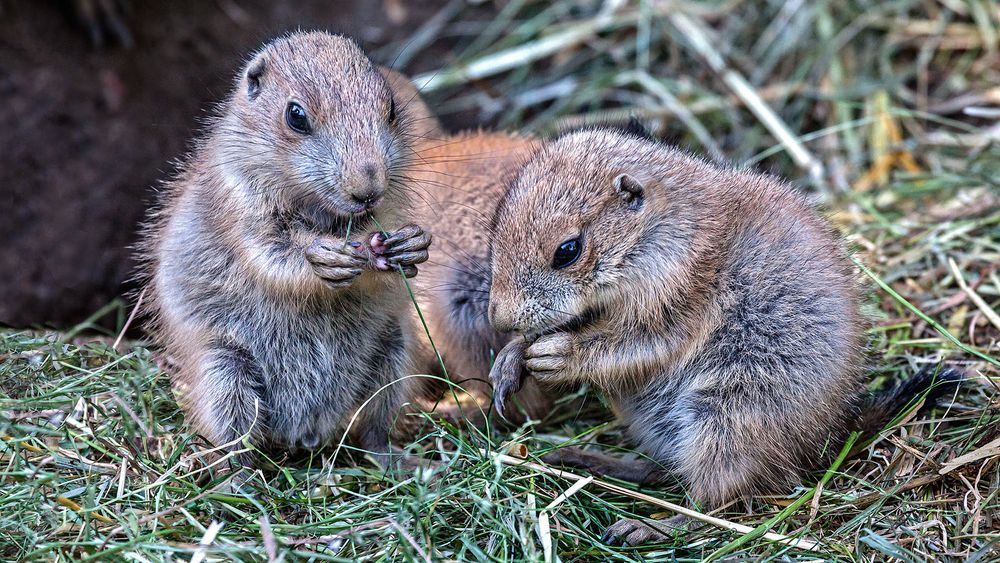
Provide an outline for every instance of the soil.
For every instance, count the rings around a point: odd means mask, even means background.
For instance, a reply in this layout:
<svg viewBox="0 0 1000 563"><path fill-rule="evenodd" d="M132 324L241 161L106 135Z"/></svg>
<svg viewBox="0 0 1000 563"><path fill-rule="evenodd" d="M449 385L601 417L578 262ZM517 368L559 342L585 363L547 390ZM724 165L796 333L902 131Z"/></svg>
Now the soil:
<svg viewBox="0 0 1000 563"><path fill-rule="evenodd" d="M17 326L72 326L122 294L133 266L129 249L157 181L168 178L210 104L224 97L243 58L266 39L293 29L322 29L354 35L367 50L404 39L446 3L438 0L377 0L272 2L263 0L235 0L164 2L131 2L125 18L135 41L130 49L115 44L96 49L69 2L0 2L0 248L0 323ZM446 51L424 59L440 65ZM418 64L407 71L424 70Z"/></svg>

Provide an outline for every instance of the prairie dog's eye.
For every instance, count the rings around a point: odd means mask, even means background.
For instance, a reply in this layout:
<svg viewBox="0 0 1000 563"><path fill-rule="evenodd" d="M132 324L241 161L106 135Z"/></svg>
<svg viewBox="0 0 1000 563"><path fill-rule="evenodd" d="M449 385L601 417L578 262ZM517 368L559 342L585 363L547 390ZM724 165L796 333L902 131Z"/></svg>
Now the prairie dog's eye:
<svg viewBox="0 0 1000 563"><path fill-rule="evenodd" d="M559 245L554 254L552 265L553 269L561 269L567 267L575 262L579 257L581 253L583 244L582 237L578 237L565 241Z"/></svg>
<svg viewBox="0 0 1000 563"><path fill-rule="evenodd" d="M388 124L393 125L396 121L397 117L396 106L394 98L390 96L389 112L387 118Z"/></svg>
<svg viewBox="0 0 1000 563"><path fill-rule="evenodd" d="M305 109L299 104L295 102L289 102L286 108L285 117L287 125L294 131L303 134L307 134L311 131L311 127Z"/></svg>

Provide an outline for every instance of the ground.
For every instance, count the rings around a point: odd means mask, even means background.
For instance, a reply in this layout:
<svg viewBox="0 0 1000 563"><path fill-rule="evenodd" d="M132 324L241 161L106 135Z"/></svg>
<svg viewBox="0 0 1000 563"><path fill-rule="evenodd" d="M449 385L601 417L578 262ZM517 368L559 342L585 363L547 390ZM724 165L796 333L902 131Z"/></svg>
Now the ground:
<svg viewBox="0 0 1000 563"><path fill-rule="evenodd" d="M382 62L390 62L401 42L445 3L440 0L415 3L355 1L351 2L230 0L219 2L123 2L135 44L130 50L112 43L95 49L67 2L0 2L0 155L0 202L6 213L0 226L0 270L17 274L0 278L0 325L65 327L81 322L122 293L134 266L130 258L137 227L159 181L171 175L174 161L183 156L193 133L214 104L226 94L244 57L267 39L292 29L326 29L354 36ZM447 59L447 40L433 50L436 61ZM416 64L410 69L431 68L433 63Z"/></svg>
<svg viewBox="0 0 1000 563"><path fill-rule="evenodd" d="M235 493L220 465L211 465L207 444L187 430L166 381L141 338L117 341L130 309L116 304L103 312L109 329L96 338L89 323L68 331L6 330L0 335L0 559L16 560L225 558L243 560L700 560L704 559L910 561L992 561L1000 559L1000 315L1000 128L999 16L995 4L973 0L803 3L798 1L705 3L498 2L496 20L483 17L482 7L456 2L397 47L446 41L455 60L408 68L424 83L428 100L445 118L527 129L543 135L587 123L622 123L633 114L669 141L716 158L781 174L814 195L850 246L868 290L870 381L875 388L931 365L953 365L968 374L958 394L930 412L908 414L793 490L726 507L711 516L720 519L652 546L608 546L600 539L605 527L622 517L673 517L667 503L686 505L683 488L676 483L644 488L595 480L573 488L576 479L541 464L516 467L517 455L535 461L554 443L572 440L597 448L628 449L599 395L583 390L583 406L570 395L544 420L510 431L478 432L428 420L412 451L441 460L445 467L433 481L420 472L404 480L389 480L358 452L334 448L309 461L258 475ZM177 127L190 128L197 103ZM765 531L799 541L791 546ZM59 240L36 248L55 251Z"/></svg>

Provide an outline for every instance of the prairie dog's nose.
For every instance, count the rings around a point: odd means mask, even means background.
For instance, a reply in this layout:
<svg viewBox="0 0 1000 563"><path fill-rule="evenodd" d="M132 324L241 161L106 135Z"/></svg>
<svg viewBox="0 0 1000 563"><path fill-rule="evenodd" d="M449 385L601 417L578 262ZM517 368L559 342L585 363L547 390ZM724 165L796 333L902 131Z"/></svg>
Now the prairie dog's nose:
<svg viewBox="0 0 1000 563"><path fill-rule="evenodd" d="M494 329L503 333L510 332L515 329L513 319L508 310L499 306L497 302L491 300L488 312L489 320Z"/></svg>
<svg viewBox="0 0 1000 563"><path fill-rule="evenodd" d="M375 207L381 199L384 193L386 184L385 176L384 172L380 172L382 169L372 162L361 167L361 172L355 182L348 186L348 192L352 200L363 205L368 209Z"/></svg>

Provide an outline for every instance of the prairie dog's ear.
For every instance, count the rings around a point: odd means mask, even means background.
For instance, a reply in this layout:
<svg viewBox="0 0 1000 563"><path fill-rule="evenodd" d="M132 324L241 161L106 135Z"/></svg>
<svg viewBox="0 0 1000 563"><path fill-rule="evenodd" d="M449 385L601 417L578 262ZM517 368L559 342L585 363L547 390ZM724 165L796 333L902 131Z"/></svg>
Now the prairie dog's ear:
<svg viewBox="0 0 1000 563"><path fill-rule="evenodd" d="M259 95L261 87L260 80L266 69L266 61L264 57L260 56L249 64L246 74L247 84L247 95L250 100L254 99Z"/></svg>
<svg viewBox="0 0 1000 563"><path fill-rule="evenodd" d="M629 208L638 209L642 204L644 196L644 187L640 181L631 175L622 173L615 177L613 181L613 185L616 191Z"/></svg>
<svg viewBox="0 0 1000 563"><path fill-rule="evenodd" d="M641 121L633 115L630 115L629 119L625 126L623 127L622 132L626 134L646 140L656 141L657 140Z"/></svg>

